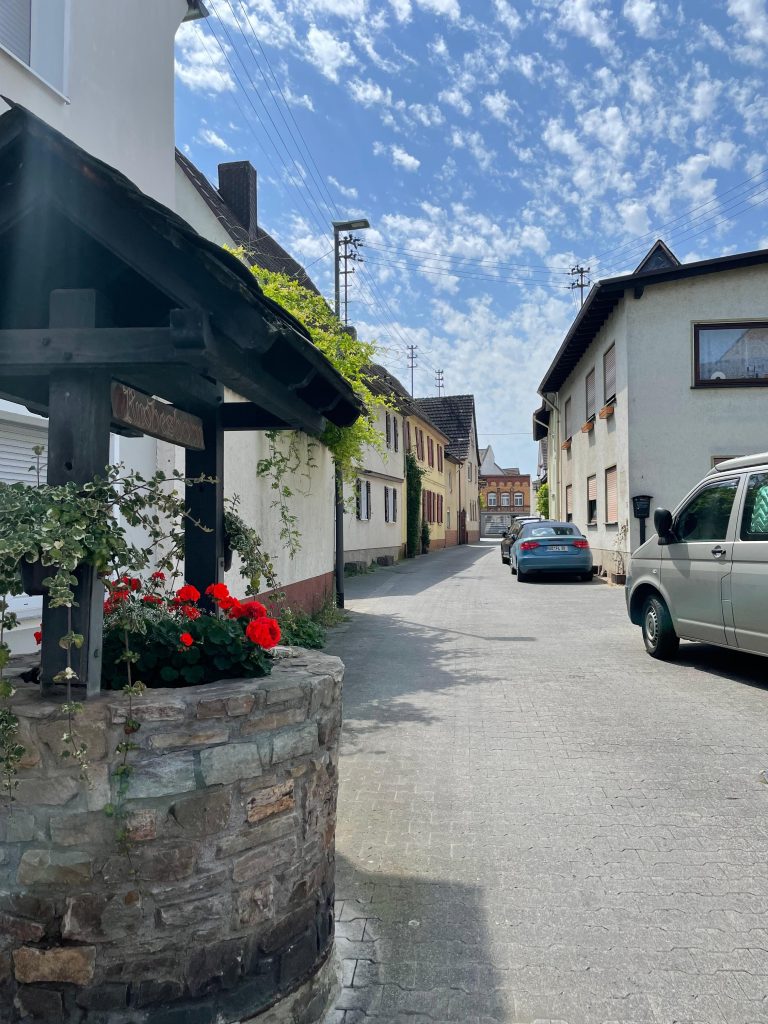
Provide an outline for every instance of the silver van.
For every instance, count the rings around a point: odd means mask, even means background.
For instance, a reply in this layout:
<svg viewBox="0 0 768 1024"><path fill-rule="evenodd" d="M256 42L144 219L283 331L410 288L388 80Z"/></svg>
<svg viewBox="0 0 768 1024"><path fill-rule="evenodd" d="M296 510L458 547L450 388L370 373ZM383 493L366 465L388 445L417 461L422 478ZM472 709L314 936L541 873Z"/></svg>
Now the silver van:
<svg viewBox="0 0 768 1024"><path fill-rule="evenodd" d="M632 554L631 574L626 581L627 608L631 622L640 626L648 654L661 660L675 657L682 638L768 656L768 452L721 462L693 489L673 513L660 507L654 514L655 535Z"/></svg>

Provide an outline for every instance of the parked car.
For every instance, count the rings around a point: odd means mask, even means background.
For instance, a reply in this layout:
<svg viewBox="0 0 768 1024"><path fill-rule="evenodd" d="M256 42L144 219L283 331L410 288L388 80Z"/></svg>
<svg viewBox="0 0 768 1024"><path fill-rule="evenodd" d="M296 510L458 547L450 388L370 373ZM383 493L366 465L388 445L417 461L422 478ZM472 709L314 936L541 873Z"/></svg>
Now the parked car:
<svg viewBox="0 0 768 1024"><path fill-rule="evenodd" d="M524 524L510 546L510 565L512 574L516 574L519 582L526 582L533 573L572 574L586 581L592 579L593 561L589 543L575 524L550 520L539 520Z"/></svg>
<svg viewBox="0 0 768 1024"><path fill-rule="evenodd" d="M509 564L509 549L515 538L522 528L523 525L529 522L539 522L541 517L535 516L515 516L510 525L503 535L501 542L501 559L503 564Z"/></svg>
<svg viewBox="0 0 768 1024"><path fill-rule="evenodd" d="M768 452L719 463L686 497L673 512L658 507L654 515L655 535L635 551L625 589L629 618L641 628L646 650L654 658L669 659L677 654L680 637L768 656Z"/></svg>

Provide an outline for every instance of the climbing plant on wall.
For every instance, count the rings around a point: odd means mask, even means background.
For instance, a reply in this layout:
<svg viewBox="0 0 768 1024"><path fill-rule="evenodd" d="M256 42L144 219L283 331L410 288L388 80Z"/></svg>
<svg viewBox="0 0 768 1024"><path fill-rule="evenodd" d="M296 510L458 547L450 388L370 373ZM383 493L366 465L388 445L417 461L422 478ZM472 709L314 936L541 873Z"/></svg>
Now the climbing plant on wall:
<svg viewBox="0 0 768 1024"><path fill-rule="evenodd" d="M406 481L407 527L406 544L407 557L413 557L421 551L421 507L422 479L424 472L418 465L415 455L409 451L405 457Z"/></svg>

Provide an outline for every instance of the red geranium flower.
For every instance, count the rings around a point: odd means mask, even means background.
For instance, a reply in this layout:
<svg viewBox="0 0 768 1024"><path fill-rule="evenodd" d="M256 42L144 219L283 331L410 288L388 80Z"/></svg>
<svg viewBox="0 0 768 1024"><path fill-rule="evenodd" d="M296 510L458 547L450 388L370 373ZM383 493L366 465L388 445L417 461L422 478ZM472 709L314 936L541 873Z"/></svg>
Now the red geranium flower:
<svg viewBox="0 0 768 1024"><path fill-rule="evenodd" d="M231 611L239 606L240 602L235 598L231 596L227 596L217 600L218 607L223 611Z"/></svg>
<svg viewBox="0 0 768 1024"><path fill-rule="evenodd" d="M179 638L181 643L186 647L190 647L194 643L194 639L190 633L184 631Z"/></svg>
<svg viewBox="0 0 768 1024"><path fill-rule="evenodd" d="M142 597L142 602L146 604L153 605L158 605L163 603L163 598L158 595L149 594Z"/></svg>
<svg viewBox="0 0 768 1024"><path fill-rule="evenodd" d="M178 601L194 603L200 599L200 593L193 585L184 585L177 592Z"/></svg>
<svg viewBox="0 0 768 1024"><path fill-rule="evenodd" d="M189 620L195 620L201 617L201 610L192 605L181 605L181 613Z"/></svg>
<svg viewBox="0 0 768 1024"><path fill-rule="evenodd" d="M216 583L208 586L205 591L206 595L212 596L214 600L220 601L221 600L229 597L228 587L222 583Z"/></svg>
<svg viewBox="0 0 768 1024"><path fill-rule="evenodd" d="M150 579L161 582L166 580L165 574L161 571L157 571L151 574Z"/></svg>
<svg viewBox="0 0 768 1024"><path fill-rule="evenodd" d="M269 649L275 646L279 643L281 636L280 628L276 620L266 617L262 617L251 620L246 628L246 635L249 640L261 647L265 649Z"/></svg>
<svg viewBox="0 0 768 1024"><path fill-rule="evenodd" d="M104 615L108 615L113 613L115 607L113 601L110 599L106 599L103 605L103 611Z"/></svg>
<svg viewBox="0 0 768 1024"><path fill-rule="evenodd" d="M254 600L243 603L242 608L251 619L259 619L267 616L267 610L265 606L257 601Z"/></svg>
<svg viewBox="0 0 768 1024"><path fill-rule="evenodd" d="M40 645L42 641L42 633L41 629L34 632L33 636L37 645Z"/></svg>

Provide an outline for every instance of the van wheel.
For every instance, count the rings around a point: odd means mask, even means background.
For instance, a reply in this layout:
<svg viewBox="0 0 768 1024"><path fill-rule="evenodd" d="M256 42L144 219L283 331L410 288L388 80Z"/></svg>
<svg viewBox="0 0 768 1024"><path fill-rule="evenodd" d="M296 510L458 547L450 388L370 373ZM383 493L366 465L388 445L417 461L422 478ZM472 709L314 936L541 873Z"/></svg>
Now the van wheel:
<svg viewBox="0 0 768 1024"><path fill-rule="evenodd" d="M660 660L669 660L675 657L679 648L679 639L674 629L668 607L661 597L655 595L647 597L643 607L642 626L643 639L647 651L651 656Z"/></svg>

